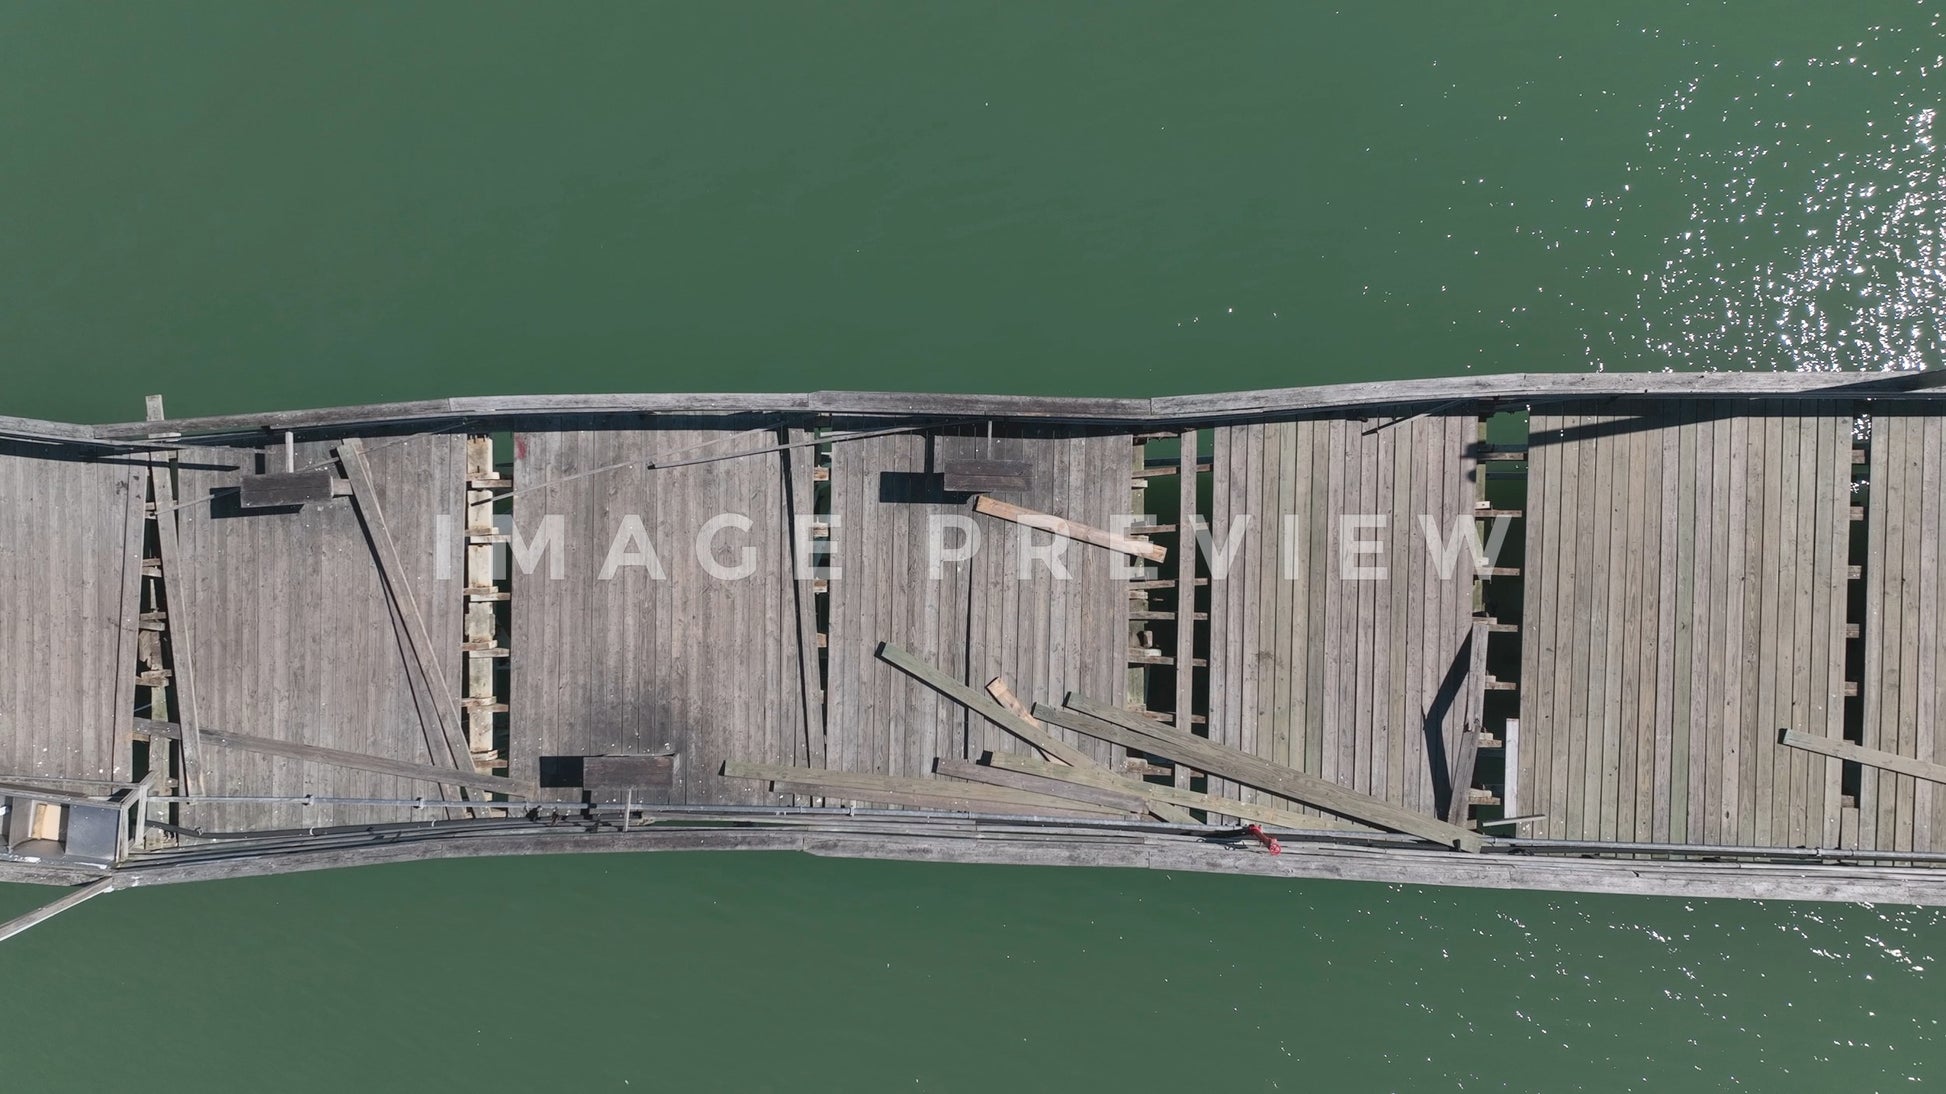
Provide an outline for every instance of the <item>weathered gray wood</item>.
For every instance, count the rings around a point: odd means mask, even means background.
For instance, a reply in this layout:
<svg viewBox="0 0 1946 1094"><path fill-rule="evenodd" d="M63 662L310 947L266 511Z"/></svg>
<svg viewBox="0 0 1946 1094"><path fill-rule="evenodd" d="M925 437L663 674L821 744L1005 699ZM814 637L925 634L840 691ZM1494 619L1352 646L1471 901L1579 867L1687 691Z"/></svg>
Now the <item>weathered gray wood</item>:
<svg viewBox="0 0 1946 1094"><path fill-rule="evenodd" d="M393 759L319 746L204 727L200 735L204 743L217 748L227 748L426 782L433 782L507 794L519 797L533 797L536 791L532 785L515 779ZM181 740L184 733L182 724L135 718L132 723L136 732L154 738Z"/></svg>
<svg viewBox="0 0 1946 1094"><path fill-rule="evenodd" d="M171 461L154 459L150 464L151 487L156 506L159 553L170 613L169 632L181 724L181 761L183 784L189 794L204 793L200 729L201 715L191 628L195 618L194 581L183 561Z"/></svg>
<svg viewBox="0 0 1946 1094"><path fill-rule="evenodd" d="M112 891L117 885L117 879L110 877L74 889L65 895L39 908L0 924L0 943L44 922L88 900Z"/></svg>
<svg viewBox="0 0 1946 1094"><path fill-rule="evenodd" d="M1037 793L1084 802L1132 813L1147 812L1148 803L1143 796L1123 790L1091 786L1045 777L1000 766L988 766L968 761L942 758L936 762L936 773L951 778Z"/></svg>
<svg viewBox="0 0 1946 1094"><path fill-rule="evenodd" d="M1033 510L981 494L974 500L974 511L1028 527L1052 532L1058 536L1133 555L1158 563L1166 561L1167 549L1142 537L1118 534L1055 515Z"/></svg>
<svg viewBox="0 0 1946 1094"><path fill-rule="evenodd" d="M436 738L429 733L428 748L434 766L471 771L470 752L457 722L458 706L448 675L441 669L446 662L434 647L410 576L380 506L370 464L361 439L348 437L337 448L352 489L352 500L366 528L386 590L397 608L412 655L407 661L408 669L417 679L420 688L434 698L431 729L437 729ZM446 779L448 785L462 785L458 780Z"/></svg>
<svg viewBox="0 0 1946 1094"><path fill-rule="evenodd" d="M816 461L815 453L801 448L786 451L782 457L785 496L790 509L783 527L785 557L791 559L788 578L797 636L795 659L798 698L803 707L806 758L811 766L824 767L827 759L825 696L820 685L817 606L813 573L796 571L794 532L797 519L815 515L815 486L811 471ZM789 439L794 443L810 439L810 432L802 430L790 430Z"/></svg>
<svg viewBox="0 0 1946 1094"><path fill-rule="evenodd" d="M1196 634L1198 555L1195 532L1200 515L1199 489L1200 433L1192 429L1178 433L1178 545L1175 560L1176 603L1177 607L1175 659L1175 725L1190 731L1193 725ZM1185 766L1177 764L1173 777L1176 788L1188 790L1191 771Z"/></svg>
<svg viewBox="0 0 1946 1094"><path fill-rule="evenodd" d="M1799 731L1785 729L1779 740L1786 746L1857 763L1932 783L1946 783L1946 765L1856 745L1846 741L1820 737Z"/></svg>
<svg viewBox="0 0 1946 1094"><path fill-rule="evenodd" d="M1076 718L1065 709L1035 706L1035 714L1044 720L1094 735L1114 734L1108 738L1129 747L1159 752L1256 787L1375 827L1416 835L1441 845L1476 852L1481 846L1478 835L1436 819L1410 813L1370 796L1288 768L1281 768L1252 756L1183 733L1071 693L1066 699L1069 709L1090 716L1097 721Z"/></svg>
<svg viewBox="0 0 1946 1094"><path fill-rule="evenodd" d="M882 795L896 795L900 798L1015 806L1035 811L1051 809L1120 817L1129 815L1123 810L1006 787L957 783L924 777L850 773L775 765L726 761L721 772L725 778L776 782L817 789L805 792L848 800L898 802Z"/></svg>
<svg viewBox="0 0 1946 1094"><path fill-rule="evenodd" d="M1017 717L969 686L951 678L905 649L882 642L877 651L880 658L1048 755L1074 766L1091 766L1095 761L1085 753L1050 734L1036 723L1031 724Z"/></svg>
<svg viewBox="0 0 1946 1094"><path fill-rule="evenodd" d="M1181 419L1200 420L1276 412L1317 412L1365 407L1639 396L1667 398L1865 398L1888 401L1937 399L1939 379L1935 373L1916 372L1867 377L1821 372L1629 373L1502 374L1359 383L1232 393L1127 399L853 392L793 394L636 394L469 397L366 406L121 423L93 427L27 422L16 428L78 440L138 440L162 433L209 435L331 428L564 415L667 414L724 415L763 413L1158 423Z"/></svg>
<svg viewBox="0 0 1946 1094"><path fill-rule="evenodd" d="M1149 809L1161 819L1193 824L1193 820L1185 812L1180 818L1164 815L1160 810L1170 806L1204 810L1209 813L1233 815L1242 819L1285 828L1349 831L1369 831L1369 827L1333 817L1322 817L1258 802L1246 802L1213 796L1168 785L1141 782L1098 769L1071 767L1012 753L991 753L987 761L991 766L1038 775L1046 778L1111 789L1126 788L1146 799Z"/></svg>

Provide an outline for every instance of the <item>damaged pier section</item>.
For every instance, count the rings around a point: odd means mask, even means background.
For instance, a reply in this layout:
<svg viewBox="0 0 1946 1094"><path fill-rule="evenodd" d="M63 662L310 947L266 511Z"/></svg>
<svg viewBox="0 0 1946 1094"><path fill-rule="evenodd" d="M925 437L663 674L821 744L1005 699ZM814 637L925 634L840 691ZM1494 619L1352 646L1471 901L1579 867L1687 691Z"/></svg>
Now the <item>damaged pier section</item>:
<svg viewBox="0 0 1946 1094"><path fill-rule="evenodd" d="M0 830L0 877L118 886L433 856L590 850L790 848L835 855L1159 868L1589 891L1946 903L1946 762L1933 741L1946 673L1937 627L1946 422L1929 376L1504 376L1138 400L850 394L474 399L211 419L84 426L0 419Z"/></svg>

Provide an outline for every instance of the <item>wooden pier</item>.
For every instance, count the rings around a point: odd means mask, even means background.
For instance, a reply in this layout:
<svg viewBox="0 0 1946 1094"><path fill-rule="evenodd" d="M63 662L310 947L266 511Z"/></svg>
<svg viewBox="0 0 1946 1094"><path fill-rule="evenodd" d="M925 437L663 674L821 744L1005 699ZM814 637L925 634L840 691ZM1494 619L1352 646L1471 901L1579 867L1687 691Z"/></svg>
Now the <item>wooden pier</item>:
<svg viewBox="0 0 1946 1094"><path fill-rule="evenodd" d="M1137 400L843 393L478 399L201 419L75 426L0 417L0 783L26 795L1 818L0 878L145 883L450 854L763 846L862 856L1108 865L1595 891L1946 903L1946 752L1933 741L1946 689L1937 560L1946 525L1946 407L1933 374L1510 375ZM86 800L117 804L123 830L108 858L84 856Z"/></svg>

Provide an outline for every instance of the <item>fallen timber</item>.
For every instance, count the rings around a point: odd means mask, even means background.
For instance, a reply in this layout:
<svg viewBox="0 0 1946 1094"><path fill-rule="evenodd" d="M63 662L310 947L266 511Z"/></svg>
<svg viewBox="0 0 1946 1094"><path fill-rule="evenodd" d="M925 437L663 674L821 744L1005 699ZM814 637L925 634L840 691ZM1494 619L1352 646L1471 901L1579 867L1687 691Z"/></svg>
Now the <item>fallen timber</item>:
<svg viewBox="0 0 1946 1094"><path fill-rule="evenodd" d="M853 393L509 397L171 420L155 399L145 421L99 426L0 418L0 592L12 610L0 626L0 878L109 888L431 857L575 851L787 849L855 857L1113 866L1575 891L1946 904L1946 751L1933 740L1946 692L1936 560L1945 519L1946 417L1938 373L1487 376L1139 399ZM1248 823L1278 835L1282 855L1239 835Z"/></svg>

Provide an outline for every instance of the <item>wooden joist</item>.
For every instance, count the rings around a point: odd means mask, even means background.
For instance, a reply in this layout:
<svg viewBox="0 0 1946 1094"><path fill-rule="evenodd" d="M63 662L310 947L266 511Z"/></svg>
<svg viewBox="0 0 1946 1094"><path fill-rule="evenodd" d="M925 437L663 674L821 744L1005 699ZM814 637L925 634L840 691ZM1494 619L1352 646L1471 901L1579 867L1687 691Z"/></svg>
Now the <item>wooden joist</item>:
<svg viewBox="0 0 1946 1094"><path fill-rule="evenodd" d="M1179 731L1149 719L1071 693L1066 699L1067 710L1036 705L1033 712L1040 719L1135 749L1160 753L1213 774L1386 830L1415 835L1434 843L1467 851L1478 851L1483 843L1478 834L1408 810L1348 788ZM1076 719L1074 711L1091 717Z"/></svg>
<svg viewBox="0 0 1946 1094"><path fill-rule="evenodd" d="M518 780L469 771L373 756L348 751L205 728L201 733L202 741L208 745L393 776L412 780L458 786L522 797L533 797L534 787ZM139 718L133 720L135 732L152 738L182 739L183 729L179 724Z"/></svg>
<svg viewBox="0 0 1946 1094"><path fill-rule="evenodd" d="M1118 534L1046 513L1028 509L981 494L974 501L974 511L1028 527L1048 531L1060 536L1143 558L1156 563L1165 562L1168 553L1166 548L1140 537Z"/></svg>

